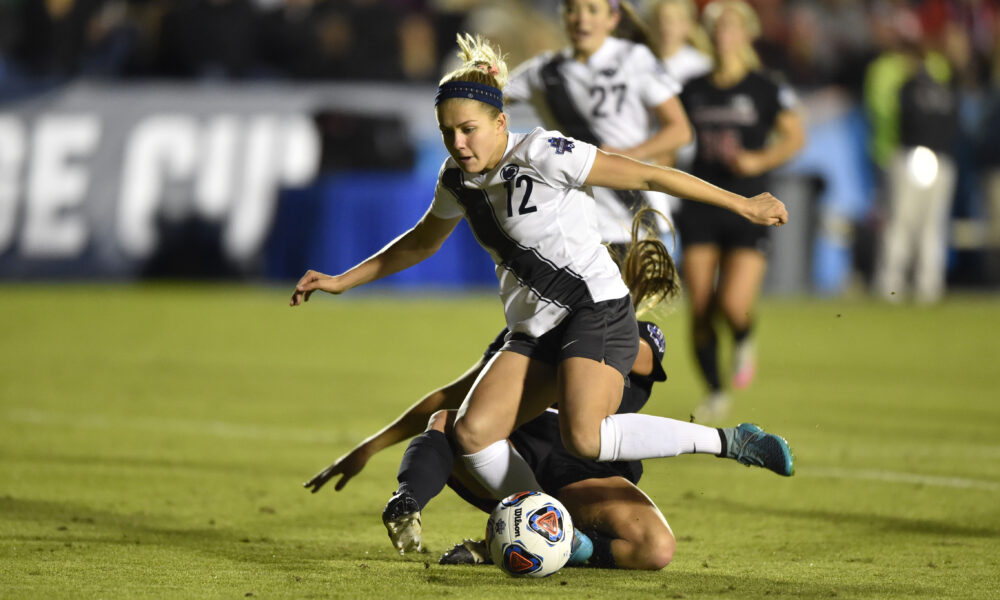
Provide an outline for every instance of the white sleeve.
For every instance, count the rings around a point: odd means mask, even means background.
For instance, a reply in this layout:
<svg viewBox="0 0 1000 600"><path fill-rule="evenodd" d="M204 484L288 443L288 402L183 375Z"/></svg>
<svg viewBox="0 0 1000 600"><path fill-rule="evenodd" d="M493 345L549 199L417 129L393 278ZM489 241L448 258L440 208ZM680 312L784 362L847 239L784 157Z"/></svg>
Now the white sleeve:
<svg viewBox="0 0 1000 600"><path fill-rule="evenodd" d="M447 159L445 163L442 167L435 188L434 197L430 206L428 213L440 219L451 219L463 216L464 213L454 194L443 186L441 182L441 177L448 166Z"/></svg>
<svg viewBox="0 0 1000 600"><path fill-rule="evenodd" d="M597 147L591 144L567 137L557 131L546 131L539 128L531 133L532 138L528 148L528 160L537 173L552 187L560 189L578 188L583 187L596 158Z"/></svg>
<svg viewBox="0 0 1000 600"><path fill-rule="evenodd" d="M632 79L638 82L638 88L642 102L648 109L657 106L678 95L681 90L681 85L667 70L661 61L657 59L645 45L636 45L630 56L629 62Z"/></svg>
<svg viewBox="0 0 1000 600"><path fill-rule="evenodd" d="M535 89L539 87L538 82L542 56L538 56L524 62L520 65L511 73L507 83L503 91L505 101L516 102L529 102Z"/></svg>

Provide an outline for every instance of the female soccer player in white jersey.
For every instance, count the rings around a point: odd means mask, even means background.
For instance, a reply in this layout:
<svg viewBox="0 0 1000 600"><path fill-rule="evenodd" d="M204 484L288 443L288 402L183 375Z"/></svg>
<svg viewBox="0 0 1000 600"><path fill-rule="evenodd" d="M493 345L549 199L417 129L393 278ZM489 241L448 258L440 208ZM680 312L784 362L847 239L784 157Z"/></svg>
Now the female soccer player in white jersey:
<svg viewBox="0 0 1000 600"><path fill-rule="evenodd" d="M453 430L467 467L494 497L539 487L528 465L505 441L514 428L542 413L549 404L522 398L524 389L555 381L562 441L569 451L579 456L604 461L629 460L678 455L689 445L721 453L721 440L716 429L645 415L614 415L622 396L624 378L634 362L638 346L638 331L626 284L597 232L590 186L638 190L656 190L730 209L761 225L779 225L788 218L783 204L767 192L751 198L735 195L677 170L645 164L539 128L527 134L508 133L502 91L507 69L497 51L481 39L459 38L465 65L443 78L436 99L437 119L449 157L443 165L430 209L414 227L360 264L335 277L310 270L299 281L289 303L300 305L316 290L337 294L412 266L434 253L464 216L482 246L494 257L509 335L504 346L486 365L459 411ZM788 457L780 470L790 476L794 468L786 447L783 452L764 454Z"/></svg>
<svg viewBox="0 0 1000 600"><path fill-rule="evenodd" d="M681 96L696 132L697 152L690 172L717 185L751 196L769 187L768 172L790 160L804 143L803 123L794 106L794 93L760 70L760 62L751 43L759 31L759 21L748 3L737 0L720 0L706 6L703 16L715 48L715 66L710 74L688 81ZM757 296L766 270L769 235L768 229L749 223L720 209L684 200L674 218L684 249L681 269L692 315L692 328L695 356L710 393L694 413L697 420L704 422L716 421L728 412L730 400L722 383L718 366L717 337L713 322L715 311L719 311L734 334L732 385L738 389L749 385L755 373L755 351L751 333Z"/></svg>
<svg viewBox="0 0 1000 600"><path fill-rule="evenodd" d="M646 30L627 0L564 0L562 19L571 45L559 51L544 53L527 61L514 70L504 90L505 102L530 102L547 129L560 131L567 136L638 160L664 164L675 151L692 140L691 128L678 98L680 86L663 68L647 45L612 36L624 19L633 29ZM614 245L627 243L632 216L643 205L668 214L667 197L662 194L598 188L592 191L597 204L598 228L604 241Z"/></svg>
<svg viewBox="0 0 1000 600"><path fill-rule="evenodd" d="M515 430L508 440L526 460L543 490L557 497L570 510L576 529L571 564L586 564L603 568L660 569L671 561L676 540L666 520L652 500L637 487L643 468L640 461L598 462L572 457L561 444L557 414L551 409ZM394 548L403 553L422 550L424 507L448 485L470 504L489 513L498 501L467 475L448 436L456 412L484 366L505 344L503 333L492 342L474 367L454 382L425 396L393 421L311 478L304 486L315 493L334 477L341 476L334 489L340 491L381 449L414 436L404 453L397 475L398 487L383 509L382 518ZM641 212L633 221L632 239L623 263L623 276L637 311L677 297L680 282L667 248L647 229ZM638 413L649 400L654 383L667 380L662 364L667 342L657 324L639 320L639 350L617 413ZM744 426L722 431L724 457L754 464L745 451L770 435ZM464 540L440 558L442 564L480 564L489 561L482 541ZM526 390L527 393L554 395L553 385L541 390Z"/></svg>

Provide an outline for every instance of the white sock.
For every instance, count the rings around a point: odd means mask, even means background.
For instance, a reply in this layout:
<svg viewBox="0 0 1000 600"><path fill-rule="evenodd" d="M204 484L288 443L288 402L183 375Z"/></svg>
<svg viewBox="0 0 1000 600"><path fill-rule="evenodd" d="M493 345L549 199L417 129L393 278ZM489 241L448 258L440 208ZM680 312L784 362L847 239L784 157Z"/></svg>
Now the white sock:
<svg viewBox="0 0 1000 600"><path fill-rule="evenodd" d="M527 490L537 491L541 490L530 467L521 455L505 440L500 440L473 454L462 456L464 464L479 482L499 500L511 494Z"/></svg>
<svg viewBox="0 0 1000 600"><path fill-rule="evenodd" d="M669 457L691 453L719 454L722 450L720 437L717 429L705 426L657 416L630 413L610 415L602 421L600 430L601 444L598 461L639 460L650 458Z"/></svg>

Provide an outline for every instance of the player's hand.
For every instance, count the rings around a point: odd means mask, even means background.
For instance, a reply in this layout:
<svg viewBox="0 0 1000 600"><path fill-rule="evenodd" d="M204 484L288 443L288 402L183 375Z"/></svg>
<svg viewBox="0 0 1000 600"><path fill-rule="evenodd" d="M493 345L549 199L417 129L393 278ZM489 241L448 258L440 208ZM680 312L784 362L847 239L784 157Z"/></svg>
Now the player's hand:
<svg viewBox="0 0 1000 600"><path fill-rule="evenodd" d="M747 219L756 224L770 226L779 226L787 223L788 217L787 209L783 203L775 197L769 193L763 193L747 199L745 207L744 215Z"/></svg>
<svg viewBox="0 0 1000 600"><path fill-rule="evenodd" d="M308 301L313 291L319 290L334 294L339 294L345 291L338 283L338 278L312 270L308 270L298 282L290 300L290 306L298 306L304 302Z"/></svg>
<svg viewBox="0 0 1000 600"><path fill-rule="evenodd" d="M361 471L365 466L370 458L369 454L360 448L356 448L347 454L339 458L329 466L321 471L308 481L304 483L303 487L310 489L312 493L318 492L329 480L338 475L342 475L335 485L335 490L340 491L346 486L347 482Z"/></svg>

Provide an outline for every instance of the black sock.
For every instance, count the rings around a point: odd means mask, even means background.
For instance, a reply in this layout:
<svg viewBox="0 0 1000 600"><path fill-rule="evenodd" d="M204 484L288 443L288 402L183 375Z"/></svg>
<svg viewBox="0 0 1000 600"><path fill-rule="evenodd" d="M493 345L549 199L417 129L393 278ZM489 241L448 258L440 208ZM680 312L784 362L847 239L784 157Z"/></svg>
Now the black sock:
<svg viewBox="0 0 1000 600"><path fill-rule="evenodd" d="M589 566L600 568L616 568L617 564L612 553L611 546L612 538L604 535L594 530L583 531L591 540L593 544L593 553L588 562Z"/></svg>
<svg viewBox="0 0 1000 600"><path fill-rule="evenodd" d="M722 457L726 457L728 453L728 442L726 434L722 428L717 428L718 433L720 437L721 443L721 452L716 456Z"/></svg>
<svg viewBox="0 0 1000 600"><path fill-rule="evenodd" d="M735 343L738 344L742 342L750 336L752 332L753 328L753 323L752 321L743 329L739 329L733 328L733 338Z"/></svg>
<svg viewBox="0 0 1000 600"><path fill-rule="evenodd" d="M710 336L696 341L695 348L695 353L698 364L704 378L709 387L713 391L718 391L722 389L719 373L718 364L718 360L717 337L713 330Z"/></svg>
<svg viewBox="0 0 1000 600"><path fill-rule="evenodd" d="M399 484L398 491L410 494L418 503L420 510L443 489L450 476L454 459L448 440L444 433L436 430L429 430L415 437L410 443L403 455L397 476Z"/></svg>

